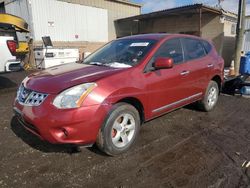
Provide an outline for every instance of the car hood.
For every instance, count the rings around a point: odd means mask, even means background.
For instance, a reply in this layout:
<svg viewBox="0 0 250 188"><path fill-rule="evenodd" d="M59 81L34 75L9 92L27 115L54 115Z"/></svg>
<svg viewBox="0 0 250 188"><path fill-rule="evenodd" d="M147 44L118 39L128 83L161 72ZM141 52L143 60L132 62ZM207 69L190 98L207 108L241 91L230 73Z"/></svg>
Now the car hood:
<svg viewBox="0 0 250 188"><path fill-rule="evenodd" d="M66 89L74 86L80 84L90 82L94 82L100 79L121 71L125 69L117 69L109 67L103 66L98 66L75 63L73 63L64 65L50 68L46 70L31 74L24 81L24 86L29 89L40 92L45 93L52 94L56 94Z"/></svg>

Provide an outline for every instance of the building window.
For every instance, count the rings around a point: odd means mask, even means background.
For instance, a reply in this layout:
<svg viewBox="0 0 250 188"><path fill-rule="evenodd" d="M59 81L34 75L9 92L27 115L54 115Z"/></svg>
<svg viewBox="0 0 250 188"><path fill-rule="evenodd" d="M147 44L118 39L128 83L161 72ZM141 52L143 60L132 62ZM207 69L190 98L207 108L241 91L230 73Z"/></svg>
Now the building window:
<svg viewBox="0 0 250 188"><path fill-rule="evenodd" d="M231 34L234 35L236 34L236 24L232 24L231 29Z"/></svg>

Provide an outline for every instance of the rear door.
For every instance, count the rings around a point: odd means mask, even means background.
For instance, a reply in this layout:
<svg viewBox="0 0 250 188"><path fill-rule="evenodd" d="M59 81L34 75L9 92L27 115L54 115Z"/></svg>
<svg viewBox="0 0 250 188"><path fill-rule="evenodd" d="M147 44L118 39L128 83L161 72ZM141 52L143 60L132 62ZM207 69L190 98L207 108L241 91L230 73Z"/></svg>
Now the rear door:
<svg viewBox="0 0 250 188"><path fill-rule="evenodd" d="M149 70L153 68L153 65L156 59L160 57L168 57L174 59L174 64L173 68L167 69L155 70L149 71L144 74L144 78L147 84L148 98L151 111L151 116L153 117L176 108L182 106L187 102L186 100L189 96L187 83L189 79L189 73L190 71L188 65L184 62L184 58L183 49L179 38L173 38L175 39L170 39L161 45L148 64L145 70Z"/></svg>
<svg viewBox="0 0 250 188"><path fill-rule="evenodd" d="M204 40L201 40L201 44L202 43L204 48L207 55L206 56L206 60L205 60L207 68L208 71L207 72L209 81L208 79L209 82L211 78L211 75L214 75L214 70L219 57L218 56L217 52L213 53L213 51L214 47L208 42Z"/></svg>
<svg viewBox="0 0 250 188"><path fill-rule="evenodd" d="M209 74L208 72L211 61L205 50L201 40L194 38L183 38L181 39L184 50L184 58L186 62L190 69L190 71L189 80L185 83L187 83L189 92L191 96L196 96L194 95L200 96L204 93L208 83L208 78Z"/></svg>

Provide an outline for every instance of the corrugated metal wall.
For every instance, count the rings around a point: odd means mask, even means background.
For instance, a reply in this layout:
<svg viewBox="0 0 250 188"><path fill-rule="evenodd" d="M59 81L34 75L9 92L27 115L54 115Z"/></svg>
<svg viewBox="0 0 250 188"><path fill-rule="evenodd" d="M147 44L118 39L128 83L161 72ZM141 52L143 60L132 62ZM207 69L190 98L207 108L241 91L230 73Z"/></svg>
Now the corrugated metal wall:
<svg viewBox="0 0 250 188"><path fill-rule="evenodd" d="M91 7L68 3L56 1L46 0L32 0L31 3L32 11L33 25L35 36L35 40L39 40L42 36L46 35L50 35L53 41L78 41L101 42L108 42L108 17L107 10Z"/></svg>
<svg viewBox="0 0 250 188"><path fill-rule="evenodd" d="M67 2L71 3L78 4L95 7L102 8L108 10L108 24L109 40L112 40L116 38L116 31L114 22L115 20L127 17L138 15L141 13L141 9L140 6L133 5L121 3L115 1L107 0L58 0L61 1Z"/></svg>
<svg viewBox="0 0 250 188"><path fill-rule="evenodd" d="M250 51L250 17L246 17L246 21L245 28L246 30L244 38L243 51L247 52Z"/></svg>
<svg viewBox="0 0 250 188"><path fill-rule="evenodd" d="M67 6L70 6L72 2L72 4L89 6L103 9L107 10L108 18L108 39L109 41L114 39L117 37L116 32L116 30L114 20L116 20L122 18L123 18L141 14L141 9L138 5L122 3L118 1L106 0L57 0L58 1L67 3ZM22 14L32 13L30 12L33 10L23 9L22 7L22 12L20 8L24 2L26 7L30 7L30 6L29 2L33 2L37 1L41 3L41 4L46 4L47 2L46 0L42 1L43 3L39 0L0 0L0 2L5 2L5 6L8 7L8 12L24 18L25 19L26 19L30 26L32 31L33 27L32 23L29 23L30 18L27 20L27 16ZM48 6L45 7L51 9L51 11L55 11L58 12L58 9L52 10L52 8ZM49 0L52 2L57 1L55 0ZM45 15L43 11L41 15ZM43 9L46 10L47 12L47 9ZM36 14L38 13L33 13Z"/></svg>
<svg viewBox="0 0 250 188"><path fill-rule="evenodd" d="M35 41L41 41L41 36L49 35L53 41L72 42L79 42L83 41L94 42L108 42L108 12L104 9L63 2L52 0L18 0L12 2L5 5L6 12L12 14L19 16L25 19L28 23L32 31L32 35Z"/></svg>
<svg viewBox="0 0 250 188"><path fill-rule="evenodd" d="M14 1L5 5L6 12L11 14L19 16L26 20L29 20L29 11L27 11L27 7L26 0L16 0L18 1Z"/></svg>
<svg viewBox="0 0 250 188"><path fill-rule="evenodd" d="M109 10L112 10L117 12L121 14L122 13L126 13L131 15L132 14L136 14L134 15L140 14L140 8L141 7L128 4L120 3L115 1L107 0L59 0L59 1L71 3L78 4L95 7L101 8Z"/></svg>

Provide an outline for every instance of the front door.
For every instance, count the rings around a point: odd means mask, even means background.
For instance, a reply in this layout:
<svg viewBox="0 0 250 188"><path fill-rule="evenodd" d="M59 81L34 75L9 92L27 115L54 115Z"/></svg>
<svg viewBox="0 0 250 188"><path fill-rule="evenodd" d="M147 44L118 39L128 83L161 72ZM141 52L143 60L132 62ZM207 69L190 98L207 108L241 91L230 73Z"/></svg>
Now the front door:
<svg viewBox="0 0 250 188"><path fill-rule="evenodd" d="M180 39L176 38L175 39L171 39L162 44L152 58L149 63L147 67L153 66L156 59L160 57L166 57L174 59L174 64L173 68L167 69L156 70L150 71L144 74L144 78L147 84L148 98L151 114L150 113L151 118L157 116L181 106L185 105L190 94L188 87L186 84L189 79L190 68L188 66L184 61L184 57L181 43Z"/></svg>

